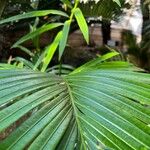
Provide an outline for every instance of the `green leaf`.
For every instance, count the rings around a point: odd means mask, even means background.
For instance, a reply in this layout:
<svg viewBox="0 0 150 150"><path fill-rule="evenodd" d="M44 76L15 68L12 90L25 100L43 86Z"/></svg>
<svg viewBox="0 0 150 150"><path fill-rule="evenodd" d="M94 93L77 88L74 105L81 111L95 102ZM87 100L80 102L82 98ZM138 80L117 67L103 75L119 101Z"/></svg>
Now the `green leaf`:
<svg viewBox="0 0 150 150"><path fill-rule="evenodd" d="M33 70L39 70L39 68L37 68L41 65L45 55L45 51L43 51L37 60L34 66Z"/></svg>
<svg viewBox="0 0 150 150"><path fill-rule="evenodd" d="M60 0L70 8L74 8L73 7L70 1L68 0Z"/></svg>
<svg viewBox="0 0 150 150"><path fill-rule="evenodd" d="M18 48L27 54L32 57L34 56L34 53L33 53L28 49L27 48L20 45L18 45L17 48Z"/></svg>
<svg viewBox="0 0 150 150"><path fill-rule="evenodd" d="M112 0L115 2L121 7L121 5L120 0Z"/></svg>
<svg viewBox="0 0 150 150"><path fill-rule="evenodd" d="M65 13L61 11L55 10L41 10L39 11L34 11L18 15L5 19L0 21L0 24L2 24L18 20L23 19L31 18L34 17L38 17L45 16L50 14L59 15L67 17L69 16Z"/></svg>
<svg viewBox="0 0 150 150"><path fill-rule="evenodd" d="M61 76L66 75L67 75L72 72L75 68L72 66L64 64L61 64ZM49 68L45 71L48 72L53 73L57 75L60 75L60 65L56 65L54 66Z"/></svg>
<svg viewBox="0 0 150 150"><path fill-rule="evenodd" d="M18 66L9 64L1 63L0 64L0 69L12 69L15 68L13 69L20 68Z"/></svg>
<svg viewBox="0 0 150 150"><path fill-rule="evenodd" d="M66 46L67 41L70 28L70 24L71 24L70 20L67 20L64 24L64 26L62 32L61 39L59 45L59 61L61 58L63 53Z"/></svg>
<svg viewBox="0 0 150 150"><path fill-rule="evenodd" d="M60 31L57 35L52 43L47 47L45 51L45 55L43 61L43 65L41 70L43 73L46 69L51 60L52 59L55 52L59 44L60 40L62 36L62 32Z"/></svg>
<svg viewBox="0 0 150 150"><path fill-rule="evenodd" d="M79 8L75 8L77 9L73 10L73 12L77 21L77 22L84 37L87 43L89 44L89 33L88 26L84 17L80 9Z"/></svg>
<svg viewBox="0 0 150 150"><path fill-rule="evenodd" d="M28 40L34 38L32 37L36 37L36 36L41 34L45 32L53 29L62 25L64 24L61 23L50 23L52 24L45 25L30 33L29 33L18 40L12 47L12 48L17 47L19 47L17 46L24 42Z"/></svg>
<svg viewBox="0 0 150 150"><path fill-rule="evenodd" d="M132 149L136 150L145 149L150 149L150 100L150 76L149 74L137 72L124 67L120 69L120 65L126 62L113 62L113 67L111 62L101 62L115 54L112 53L100 58L89 64L91 70L83 69L82 70L64 77L58 76L51 73L45 73L24 69L6 69L0 70L0 129L1 133L5 133L7 128L11 129L12 124L18 126L2 141L0 141L0 150L13 149L13 150L22 149L50 149L54 150L65 149L69 150L84 149L106 149L125 150ZM18 125L16 121L23 121Z"/></svg>
<svg viewBox="0 0 150 150"><path fill-rule="evenodd" d="M102 56L100 56L96 59L90 61L78 68L71 73L74 73L79 72L83 70L88 69L99 66L102 62L107 60L115 56L119 55L119 53L114 51L109 53L108 53Z"/></svg>
<svg viewBox="0 0 150 150"><path fill-rule="evenodd" d="M31 62L21 57L15 57L14 60L20 62L24 64L22 65L24 65L28 68L33 69L34 68L34 64Z"/></svg>

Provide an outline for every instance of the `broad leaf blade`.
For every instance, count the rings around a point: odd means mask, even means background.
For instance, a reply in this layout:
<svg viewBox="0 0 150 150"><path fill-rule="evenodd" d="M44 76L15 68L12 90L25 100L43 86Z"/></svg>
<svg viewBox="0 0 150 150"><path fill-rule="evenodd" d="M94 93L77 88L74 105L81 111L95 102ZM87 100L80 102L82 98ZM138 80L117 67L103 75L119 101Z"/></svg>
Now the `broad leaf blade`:
<svg viewBox="0 0 150 150"><path fill-rule="evenodd" d="M16 121L21 117L30 112L31 116L24 122L3 141L0 142L0 149L22 149L26 148L31 149L47 149L51 146L51 149L58 149L62 148L70 150L79 149L119 149L150 149L150 126L149 128L150 120L150 74L135 72L133 70L117 69L118 64L114 62L115 69L108 63L106 69L104 66L100 67L104 63L97 64L97 68L95 69L95 60L93 64L89 64L93 70L88 70L86 69L64 77L64 78L48 73L44 73L28 70L18 69L0 70L0 127L1 131ZM8 108L7 106L3 104L8 104Z"/></svg>
<svg viewBox="0 0 150 150"><path fill-rule="evenodd" d="M44 72L45 71L53 56L59 44L60 40L62 36L62 32L59 32L52 43L46 48L45 53L46 53L43 61L43 65L41 71Z"/></svg>
<svg viewBox="0 0 150 150"><path fill-rule="evenodd" d="M89 32L87 24L85 19L80 9L79 8L75 8L77 9L73 10L73 12L77 21L77 22L84 37L88 45L89 43Z"/></svg>
<svg viewBox="0 0 150 150"><path fill-rule="evenodd" d="M115 2L121 7L121 5L120 0L112 0Z"/></svg>
<svg viewBox="0 0 150 150"><path fill-rule="evenodd" d="M37 29L37 30L30 33L24 36L17 41L12 47L12 48L16 47L22 43L28 40L34 38L32 37L36 37L36 36L41 34L45 32L53 29L62 25L64 24L61 23L50 23L52 24L45 25Z"/></svg>
<svg viewBox="0 0 150 150"><path fill-rule="evenodd" d="M5 23L14 21L22 19L30 18L35 17L39 17L51 14L64 16L67 17L69 16L65 13L61 11L55 10L42 10L40 11L34 11L18 15L5 19L0 21L0 24L4 24Z"/></svg>
<svg viewBox="0 0 150 150"><path fill-rule="evenodd" d="M3 149L11 148L15 149L18 147L21 149L25 147L28 143L33 140L35 135L37 135L38 136L43 129L48 125L48 123L54 119L63 108L66 104L67 106L67 101L64 101L65 95L60 95L51 102L49 102L43 107L35 114L33 116L23 123L23 125L16 130L7 140L2 143ZM10 145L11 142L11 147Z"/></svg>
<svg viewBox="0 0 150 150"><path fill-rule="evenodd" d="M150 76L144 77L145 76L144 74L134 73L131 71L122 71L122 74L115 70L111 71L100 69L99 71L97 70L81 72L76 74L71 74L70 77L67 77L71 90L73 101L78 111L76 115L80 119L79 123L82 128L83 137L89 141L88 143L89 147L94 147L93 142L98 147L102 148L125 149L140 149L141 147L150 148L150 143L148 142L150 139L150 128L147 126L150 122L150 118L149 116L150 112L149 108L150 102L149 100L150 96L149 92L150 84ZM143 103L149 106L148 107L142 106ZM143 82L143 77L148 81ZM134 76L135 78L129 79ZM131 132L134 130L136 132ZM137 75L138 81L136 78ZM134 74L132 77L132 73ZM113 72L113 74L110 73Z"/></svg>
<svg viewBox="0 0 150 150"><path fill-rule="evenodd" d="M67 20L64 24L64 26L62 32L61 39L59 45L59 61L61 58L63 53L66 46L67 41L70 28L70 23L71 25L70 19L68 22Z"/></svg>
<svg viewBox="0 0 150 150"><path fill-rule="evenodd" d="M97 58L88 62L80 67L73 71L72 73L76 73L87 69L93 68L98 66L102 66L100 64L104 61L105 61L115 56L119 55L119 53L114 51L115 52L111 52L106 54L102 56L100 56Z"/></svg>

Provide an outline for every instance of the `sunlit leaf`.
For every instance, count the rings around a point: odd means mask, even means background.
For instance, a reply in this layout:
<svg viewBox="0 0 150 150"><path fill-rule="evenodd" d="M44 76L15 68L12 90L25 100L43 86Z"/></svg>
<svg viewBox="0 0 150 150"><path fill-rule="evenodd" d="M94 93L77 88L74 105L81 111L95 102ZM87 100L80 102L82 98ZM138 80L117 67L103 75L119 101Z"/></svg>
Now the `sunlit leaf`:
<svg viewBox="0 0 150 150"><path fill-rule="evenodd" d="M115 2L121 7L121 5L120 0L112 0Z"/></svg>
<svg viewBox="0 0 150 150"><path fill-rule="evenodd" d="M0 23L1 24L10 22L22 19L30 18L35 17L45 16L50 14L59 15L67 17L69 16L65 13L61 11L55 10L41 10L39 11L35 11L29 12L22 14L17 15L6 19L1 20Z"/></svg>
<svg viewBox="0 0 150 150"><path fill-rule="evenodd" d="M89 43L89 32L87 24L85 19L80 9L79 8L75 8L77 9L73 10L74 14L78 24L83 35L87 43Z"/></svg>
<svg viewBox="0 0 150 150"><path fill-rule="evenodd" d="M16 47L22 43L26 41L35 37L36 36L41 34L45 32L53 29L62 25L64 24L61 23L50 23L52 24L45 25L32 32L27 34L18 40L12 47L12 48Z"/></svg>
<svg viewBox="0 0 150 150"><path fill-rule="evenodd" d="M34 53L32 52L27 48L20 45L18 45L17 48L18 48L27 54L32 57L34 56Z"/></svg>
<svg viewBox="0 0 150 150"><path fill-rule="evenodd" d="M59 45L59 61L61 58L63 53L66 46L67 41L70 28L70 24L71 24L70 20L69 20L65 22L64 25L62 32L61 39Z"/></svg>
<svg viewBox="0 0 150 150"><path fill-rule="evenodd" d="M53 56L59 44L60 40L62 36L62 32L59 32L52 43L46 48L45 53L44 59L43 62L43 66L41 71L44 72L46 69L48 65L52 59Z"/></svg>

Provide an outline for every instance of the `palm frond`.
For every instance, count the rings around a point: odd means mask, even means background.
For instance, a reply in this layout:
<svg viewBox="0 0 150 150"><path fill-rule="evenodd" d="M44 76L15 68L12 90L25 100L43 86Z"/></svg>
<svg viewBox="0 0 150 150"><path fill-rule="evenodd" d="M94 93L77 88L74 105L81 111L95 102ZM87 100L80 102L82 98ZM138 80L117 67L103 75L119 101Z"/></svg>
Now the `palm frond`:
<svg viewBox="0 0 150 150"><path fill-rule="evenodd" d="M97 17L101 16L104 18L102 19L110 20L115 18L121 14L122 10L122 8L125 8L126 6L125 1L123 0L120 1L121 5L121 7L116 3L112 0L110 0L104 1L106 0L101 0L96 3L94 2L96 1L90 1L87 3L80 3L79 6L81 9L84 15L84 16L93 17Z"/></svg>
<svg viewBox="0 0 150 150"><path fill-rule="evenodd" d="M108 67L100 67L103 63L92 65L90 63L91 70L87 69L83 69L76 71L65 77L56 76L51 73L43 73L36 71L21 69L16 69L0 70L0 131L2 133L14 123L22 117L30 112L30 116L6 138L0 142L0 150L13 149L49 149L66 149L70 150L77 149L113 149L117 150L134 149L149 149L150 147L150 98L150 75L133 71L126 63L126 67L121 67L119 62L113 62L115 67L111 67L111 63L104 62ZM87 64L84 68L90 68Z"/></svg>

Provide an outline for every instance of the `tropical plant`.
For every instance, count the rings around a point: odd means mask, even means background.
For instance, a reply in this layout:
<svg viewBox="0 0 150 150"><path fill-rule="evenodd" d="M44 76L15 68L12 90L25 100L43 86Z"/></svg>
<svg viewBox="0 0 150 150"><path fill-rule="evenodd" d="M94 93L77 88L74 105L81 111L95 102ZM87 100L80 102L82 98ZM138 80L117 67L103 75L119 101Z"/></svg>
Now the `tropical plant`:
<svg viewBox="0 0 150 150"><path fill-rule="evenodd" d="M0 24L6 23L22 19L37 17L45 16L50 14L62 16L67 17L67 19L64 23L58 22L49 22L45 24L38 28L34 25L35 26L31 26L32 32L31 32L28 34L19 39L12 47L13 48L19 47L22 50L30 55L32 54L33 55L28 49L20 45L23 43L28 40L35 39L35 38L43 33L53 29L57 27L63 26L62 30L59 31L56 36L53 42L45 48L45 51L41 53L39 59L32 65L34 66L33 69L38 69L38 68L42 63L42 69L40 68L44 72L50 62L58 46L59 46L59 60L60 62L63 53L66 46L67 40L69 34L70 26L74 18L72 17L75 17L80 28L87 43L89 43L89 40L88 27L85 20L83 15L81 11L78 7L78 5L79 1L77 0L74 5L74 6L71 7L71 13L69 17L65 12L64 12L56 10L41 10L29 12L24 14L20 14L16 16L11 17L7 19L0 21ZM27 63L30 64L31 64L31 62ZM21 60L23 60L22 57ZM36 25L36 20L35 23ZM28 61L23 61L26 62Z"/></svg>
<svg viewBox="0 0 150 150"><path fill-rule="evenodd" d="M12 124L25 115L29 113L30 117L26 120L9 135L5 140L0 142L0 150L13 149L11 150L20 149L69 149L67 150L76 149L123 149L133 149L137 150L150 148L150 129L149 125L150 121L150 111L149 107L150 101L150 75L133 71L131 66L126 62L102 62L117 53L113 52L111 54L107 54L82 66L67 76L63 77L57 76L51 73L43 73L36 71L21 69L8 69L0 70L0 104L1 108L0 115L0 131L2 132Z"/></svg>
<svg viewBox="0 0 150 150"><path fill-rule="evenodd" d="M59 59L61 59L67 40L67 36L69 32L70 25L73 20L74 15L87 42L89 41L88 28L85 20L80 9L77 7L79 3L75 3L69 19L63 24L59 23L53 23L47 24L20 39L14 46L19 46L23 42L34 37L38 34L51 29L55 27L63 25L63 29L57 35L53 43L48 46L31 69L21 68L8 64L0 64L0 132L3 133L15 123L22 118L26 118L15 128L12 128L12 131L4 140L0 141L0 150L14 150L31 149L36 150L40 149L51 150L55 149L82 150L110 149L121 150L126 150L130 149L139 150L146 150L150 149L150 81L150 75L142 72L127 62L119 61L114 61L108 62L107 60L119 54L116 52L112 52L97 58L76 69L67 75L63 76L59 76L52 73L49 69L45 72L52 57L59 44ZM61 15L68 17L65 13L54 10L48 10L46 11L39 11L31 12L0 21L3 23L17 19L32 17L43 16L51 13ZM41 67L38 67L40 63Z"/></svg>

